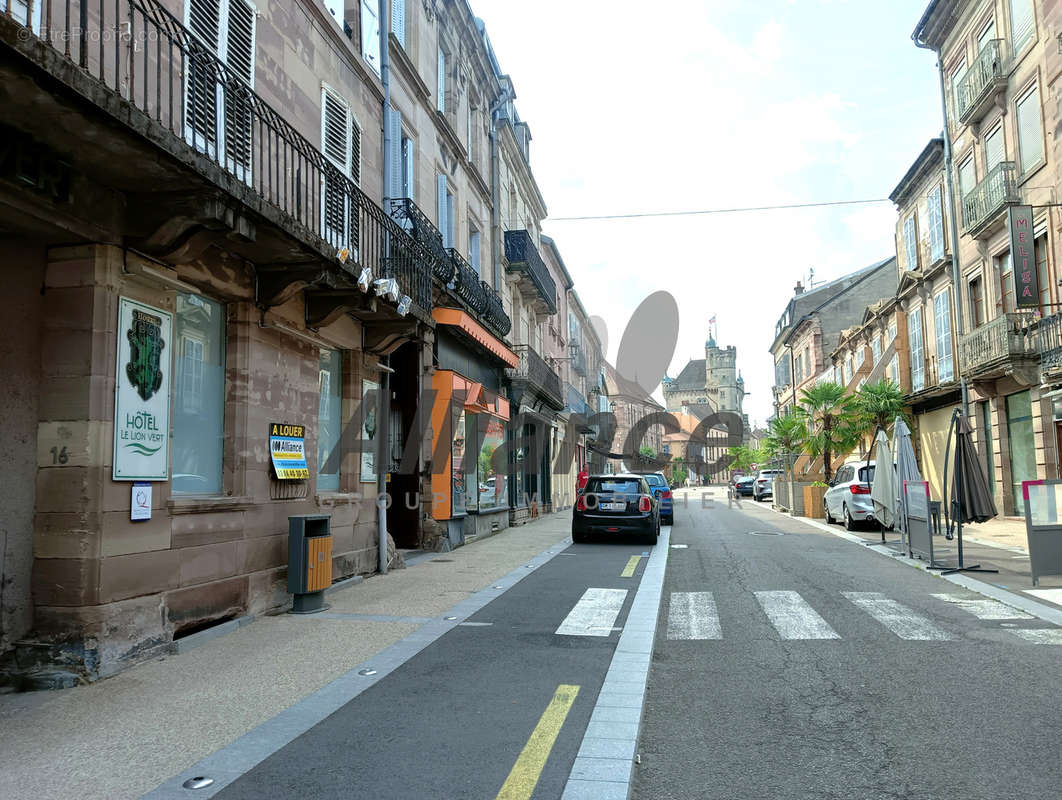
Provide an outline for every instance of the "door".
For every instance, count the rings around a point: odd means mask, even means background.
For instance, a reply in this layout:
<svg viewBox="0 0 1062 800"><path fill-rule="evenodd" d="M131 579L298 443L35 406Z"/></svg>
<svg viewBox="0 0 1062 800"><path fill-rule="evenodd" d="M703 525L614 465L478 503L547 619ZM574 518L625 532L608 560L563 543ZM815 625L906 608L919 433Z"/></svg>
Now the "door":
<svg viewBox="0 0 1062 800"><path fill-rule="evenodd" d="M1022 482L1026 480L1034 480L1037 476L1031 400L1029 390L1006 397L1006 406L1010 459L1010 481L1013 493L1013 515L1024 516L1024 504L1022 496Z"/></svg>

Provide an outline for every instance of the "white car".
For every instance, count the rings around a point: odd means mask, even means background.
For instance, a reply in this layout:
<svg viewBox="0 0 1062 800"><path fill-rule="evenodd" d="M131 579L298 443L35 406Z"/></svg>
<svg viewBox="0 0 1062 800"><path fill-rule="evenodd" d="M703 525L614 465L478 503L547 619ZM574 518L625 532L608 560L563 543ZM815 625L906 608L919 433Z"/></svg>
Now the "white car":
<svg viewBox="0 0 1062 800"><path fill-rule="evenodd" d="M824 515L827 523L842 521L848 530L853 530L858 524L875 524L874 506L871 496L871 486L876 462L861 460L847 463L838 469L824 496Z"/></svg>
<svg viewBox="0 0 1062 800"><path fill-rule="evenodd" d="M768 496L773 497L773 482L776 476L784 473L784 470L778 469L764 469L757 472L753 486L753 497L757 502L761 502Z"/></svg>

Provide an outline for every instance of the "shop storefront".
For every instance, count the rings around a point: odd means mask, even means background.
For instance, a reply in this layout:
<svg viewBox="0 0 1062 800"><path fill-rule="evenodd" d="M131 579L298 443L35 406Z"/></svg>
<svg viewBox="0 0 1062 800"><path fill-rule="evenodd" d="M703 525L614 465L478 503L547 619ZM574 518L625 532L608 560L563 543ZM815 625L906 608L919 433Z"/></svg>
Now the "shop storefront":
<svg viewBox="0 0 1062 800"><path fill-rule="evenodd" d="M501 369L518 362L516 355L468 315L456 309L436 308L438 367L432 378L434 401L432 416L433 444L432 497L432 516L444 527L451 546L459 546L468 539L507 527L510 502L509 461L505 445L510 418L510 402L501 392Z"/></svg>

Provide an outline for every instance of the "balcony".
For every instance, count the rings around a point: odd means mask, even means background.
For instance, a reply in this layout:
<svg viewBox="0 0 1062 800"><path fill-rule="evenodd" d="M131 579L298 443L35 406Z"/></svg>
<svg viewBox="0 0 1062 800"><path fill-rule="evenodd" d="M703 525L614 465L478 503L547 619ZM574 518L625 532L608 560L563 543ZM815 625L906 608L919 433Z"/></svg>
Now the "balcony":
<svg viewBox="0 0 1062 800"><path fill-rule="evenodd" d="M1042 320L1039 324L1039 350L1041 358L1041 383L1048 385L1062 383L1062 313L1056 313Z"/></svg>
<svg viewBox="0 0 1062 800"><path fill-rule="evenodd" d="M522 278L520 282L521 293L528 297L536 299L542 308L540 313L549 314L557 314L557 295L555 282L550 274L529 233L525 230L505 231L504 238L505 254L507 265L507 272L520 274Z"/></svg>
<svg viewBox="0 0 1062 800"><path fill-rule="evenodd" d="M976 125L987 113L993 105L997 94L1004 92L1007 84L1008 59L1006 55L1006 42L1000 39L986 41L977 57L964 76L955 86L955 102L957 119L960 124Z"/></svg>
<svg viewBox="0 0 1062 800"><path fill-rule="evenodd" d="M585 351L580 343L570 344L570 351L572 368L575 373L581 376L586 377L588 373L588 365Z"/></svg>
<svg viewBox="0 0 1062 800"><path fill-rule="evenodd" d="M21 118L43 146L77 154L77 167L87 180L125 196L124 238L151 256L176 263L189 240L211 242L261 267L256 300L266 307L282 295L283 288L328 271L332 288L352 287L363 267L369 267L374 277L392 277L413 301L410 313L424 321L431 320L430 266L406 232L280 113L249 88L246 65L226 65L157 0L94 3L89 0L52 0L28 16L0 12L0 43L26 61L7 58L2 66L8 118Z"/></svg>
<svg viewBox="0 0 1062 800"><path fill-rule="evenodd" d="M988 379L1012 373L1027 366L1029 361L1039 360L1038 332L1034 312L1012 312L1006 313L960 338L959 350L961 374L974 379Z"/></svg>
<svg viewBox="0 0 1062 800"><path fill-rule="evenodd" d="M991 169L982 181L962 198L962 212L964 232L976 238L982 238L993 232L999 226L1003 224L1003 213L1008 206L1020 203L1020 197L1016 183L1016 166L1015 162L1001 162Z"/></svg>
<svg viewBox="0 0 1062 800"><path fill-rule="evenodd" d="M546 404L557 412L565 408L565 399L560 378L539 355L527 345L516 345L512 349L519 356L520 362L516 368L506 369L506 373L512 384L512 396L514 407L518 407L522 398L528 406ZM529 393L533 398L526 397Z"/></svg>
<svg viewBox="0 0 1062 800"><path fill-rule="evenodd" d="M390 214L409 235L430 254L433 260L433 275L444 284L450 284L454 280L453 265L449 251L444 245L442 235L420 208L409 197L390 200Z"/></svg>

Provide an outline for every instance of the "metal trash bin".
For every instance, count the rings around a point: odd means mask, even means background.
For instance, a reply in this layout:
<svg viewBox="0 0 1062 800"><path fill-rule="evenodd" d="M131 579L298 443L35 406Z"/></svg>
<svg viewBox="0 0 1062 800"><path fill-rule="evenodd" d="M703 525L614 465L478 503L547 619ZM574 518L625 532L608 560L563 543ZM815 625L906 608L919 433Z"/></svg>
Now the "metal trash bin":
<svg viewBox="0 0 1062 800"><path fill-rule="evenodd" d="M324 609L324 590L330 586L332 581L332 548L333 540L330 530L330 515L299 515L289 516L289 544L288 591L293 594L293 613L313 613Z"/></svg>

